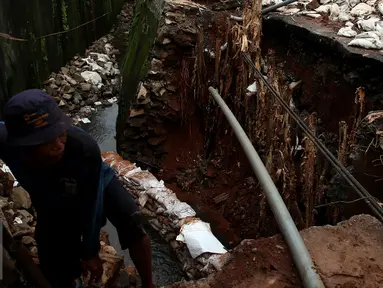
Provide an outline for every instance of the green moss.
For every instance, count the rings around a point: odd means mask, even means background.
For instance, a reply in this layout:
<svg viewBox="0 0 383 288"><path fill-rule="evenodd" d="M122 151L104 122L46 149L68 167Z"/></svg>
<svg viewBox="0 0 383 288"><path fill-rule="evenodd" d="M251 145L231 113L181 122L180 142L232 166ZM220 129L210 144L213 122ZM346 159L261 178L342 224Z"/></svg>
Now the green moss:
<svg viewBox="0 0 383 288"><path fill-rule="evenodd" d="M36 38L34 34L35 33L29 32L29 39L32 45L31 46L32 50L35 51L36 51Z"/></svg>
<svg viewBox="0 0 383 288"><path fill-rule="evenodd" d="M104 12L106 13L112 13L112 5L111 0L104 0L104 10L105 8ZM110 14L108 14L107 18L108 16L108 18L111 17Z"/></svg>
<svg viewBox="0 0 383 288"><path fill-rule="evenodd" d="M41 38L40 42L42 54L46 54L46 42L45 38Z"/></svg>
<svg viewBox="0 0 383 288"><path fill-rule="evenodd" d="M41 48L41 52L44 63L45 66L47 67L48 58L46 46L46 42L45 38L42 38L40 42Z"/></svg>
<svg viewBox="0 0 383 288"><path fill-rule="evenodd" d="M67 7L68 9L66 2L65 4L65 0L62 0L62 8L61 6L62 14L62 19L63 27L64 31L68 31L69 29L68 18L67 11Z"/></svg>
<svg viewBox="0 0 383 288"><path fill-rule="evenodd" d="M58 57L61 57L63 53L63 49L61 43L60 37L57 37L57 49Z"/></svg>
<svg viewBox="0 0 383 288"><path fill-rule="evenodd" d="M122 103L119 108L119 112L117 122L117 144L122 143L121 141L119 132L124 131L124 126L126 122L125 118L128 113L132 99L134 99L139 82L146 74L148 69L148 57L156 36L160 17L161 17L164 5L164 0L137 0L135 7L133 21L129 34L128 42L129 44L122 67L122 75L123 79L122 84Z"/></svg>
<svg viewBox="0 0 383 288"><path fill-rule="evenodd" d="M52 18L55 19L56 17L57 8L57 4L56 0L51 0L52 2Z"/></svg>
<svg viewBox="0 0 383 288"><path fill-rule="evenodd" d="M27 38L27 34L28 36L27 31L25 28L20 30L20 34L21 38Z"/></svg>

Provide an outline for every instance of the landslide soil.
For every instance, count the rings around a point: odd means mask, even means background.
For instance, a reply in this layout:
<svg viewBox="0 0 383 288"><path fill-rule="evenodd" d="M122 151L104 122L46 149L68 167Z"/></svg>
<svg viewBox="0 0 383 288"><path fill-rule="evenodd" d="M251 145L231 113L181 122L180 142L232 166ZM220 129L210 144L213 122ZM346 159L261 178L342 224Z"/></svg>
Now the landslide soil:
<svg viewBox="0 0 383 288"><path fill-rule="evenodd" d="M359 287L370 288L383 287L383 252L381 248L383 244L382 224L376 219L368 215L357 215L346 221L342 222L335 226L312 227L301 232L302 236L311 256L326 287L333 288L355 288ZM215 287L230 288L234 287L243 288L267 287L284 288L290 288L302 287L297 271L294 266L287 247L281 236L279 235L269 238L262 238L255 240L244 240L233 252L232 258L222 271L201 284L174 284L171 288L196 287L202 288Z"/></svg>
<svg viewBox="0 0 383 288"><path fill-rule="evenodd" d="M169 132L164 148L167 153L161 160L161 172L156 175L165 182L167 187L175 192L180 200L189 203L195 210L201 219L210 223L214 234L226 247L235 247L243 238L257 238L260 234L256 231L261 193L258 183L255 179L247 160L235 138L229 134L227 138L223 140L210 157L206 158L205 155L203 130L197 114L187 124L180 127L174 126ZM260 230L261 235L268 236L277 233L277 227L271 225ZM232 151L228 156L225 151Z"/></svg>
<svg viewBox="0 0 383 288"><path fill-rule="evenodd" d="M209 223L216 237L227 247L235 247L242 239L273 235L279 231L274 223L260 229L254 229L258 226L259 204L262 195L259 186L244 154L231 129L220 135L214 141L214 147L210 149L206 147L207 140L214 131L210 132L204 121L204 115L198 107L199 105L190 93L186 103L181 103L182 113L185 117L181 123L166 123L167 132L167 138L164 144L164 154L159 162L161 169L157 176L164 181L167 187L175 192L180 200L186 202L192 206L197 213L197 217ZM204 4L215 11L213 18L199 18L199 26L203 27L206 50L214 50L217 35L226 29L226 20L229 15L240 15L240 12L235 10L218 12L221 8L225 10L222 3L212 1ZM214 75L214 59L206 67L209 75Z"/></svg>

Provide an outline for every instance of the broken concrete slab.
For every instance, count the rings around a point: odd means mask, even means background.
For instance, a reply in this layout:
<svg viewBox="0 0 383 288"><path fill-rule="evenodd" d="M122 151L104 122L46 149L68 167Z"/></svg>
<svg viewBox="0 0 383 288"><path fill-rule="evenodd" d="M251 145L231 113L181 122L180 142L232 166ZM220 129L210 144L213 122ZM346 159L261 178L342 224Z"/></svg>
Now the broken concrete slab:
<svg viewBox="0 0 383 288"><path fill-rule="evenodd" d="M296 15L293 17L286 15L274 14L264 16L264 25L274 25L278 22L288 30L291 29L296 29L298 32L306 35L308 41L312 41L326 43L327 46L356 56L360 56L372 59L383 63L383 55L380 51L370 50L353 47L347 44L351 41L347 38L338 36L337 33L340 27L332 25L328 25L324 22L317 22L304 16ZM287 26L290 26L294 28L288 28Z"/></svg>

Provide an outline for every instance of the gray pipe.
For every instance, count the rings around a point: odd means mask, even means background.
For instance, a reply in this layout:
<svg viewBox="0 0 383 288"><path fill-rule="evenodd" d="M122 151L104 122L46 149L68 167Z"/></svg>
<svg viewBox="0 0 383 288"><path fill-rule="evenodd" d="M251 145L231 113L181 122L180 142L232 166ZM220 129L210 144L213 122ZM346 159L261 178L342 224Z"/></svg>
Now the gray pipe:
<svg viewBox="0 0 383 288"><path fill-rule="evenodd" d="M299 1L297 0L288 0L284 1L280 3L266 8L262 10L262 15L266 14L267 13L271 12L281 7L285 6L294 2Z"/></svg>
<svg viewBox="0 0 383 288"><path fill-rule="evenodd" d="M316 272L308 251L298 231L288 210L283 201L276 187L258 154L246 134L229 108L218 93L213 87L209 87L209 91L221 109L235 133L265 193L269 205L279 226L281 232L290 250L303 284L307 288L323 288L325 287L320 277Z"/></svg>

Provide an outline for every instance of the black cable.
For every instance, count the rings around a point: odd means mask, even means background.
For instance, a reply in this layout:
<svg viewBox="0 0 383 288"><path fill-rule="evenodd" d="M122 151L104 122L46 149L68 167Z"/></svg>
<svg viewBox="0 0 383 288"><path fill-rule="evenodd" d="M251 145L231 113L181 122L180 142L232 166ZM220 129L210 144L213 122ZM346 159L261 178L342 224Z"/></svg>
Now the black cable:
<svg viewBox="0 0 383 288"><path fill-rule="evenodd" d="M317 147L327 159L334 167L340 175L342 175L347 182L355 191L361 198L364 197L366 203L372 210L378 219L383 223L383 208L378 205L375 200L374 202L369 200L374 199L368 191L361 185L326 147L312 132L307 126L300 118L289 106L280 96L276 91L263 76L261 72L257 69L255 65L250 58L245 52L241 52L244 59L251 67L262 80L278 101L281 105L290 115L297 123L304 132Z"/></svg>

